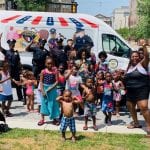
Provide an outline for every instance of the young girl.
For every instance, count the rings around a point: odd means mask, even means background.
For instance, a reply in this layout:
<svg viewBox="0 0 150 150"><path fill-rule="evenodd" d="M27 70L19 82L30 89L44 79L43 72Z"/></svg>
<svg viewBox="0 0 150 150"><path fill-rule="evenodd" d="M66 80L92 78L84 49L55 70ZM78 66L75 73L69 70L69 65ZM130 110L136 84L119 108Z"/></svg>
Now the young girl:
<svg viewBox="0 0 150 150"><path fill-rule="evenodd" d="M111 117L113 110L113 90L112 77L111 73L107 72L105 74L105 81L103 85L104 91L102 101L102 110L105 116L105 121L106 125L108 122L108 125L111 125Z"/></svg>
<svg viewBox="0 0 150 150"><path fill-rule="evenodd" d="M25 91L27 98L27 111L30 112L34 112L34 86L38 85L37 84L37 80L36 82L33 72L29 71L27 71L24 77L22 74L20 77L20 82L15 81L13 78L13 80L16 84L25 86L26 87L26 91Z"/></svg>
<svg viewBox="0 0 150 150"><path fill-rule="evenodd" d="M120 79L119 71L118 73L117 71L113 73L113 85L114 89L113 94L113 99L115 103L116 112L116 116L118 117L121 115L119 113L120 103L122 96L123 93L122 92L124 91L124 87L123 83Z"/></svg>
<svg viewBox="0 0 150 150"><path fill-rule="evenodd" d="M11 117L12 115L9 110L13 99L12 94L11 78L8 70L8 66L9 66L7 62L3 62L3 66L1 71L0 72L0 85L1 83L0 87L1 85L0 96L0 101L2 101L2 110L4 114L8 117ZM7 104L6 106L6 102L7 100Z"/></svg>
<svg viewBox="0 0 150 150"><path fill-rule="evenodd" d="M73 66L72 71L69 77L68 76L68 80L66 82L66 89L69 89L72 93L73 96L77 96L82 102L82 97L80 91L79 92L79 87L80 85L83 89L84 87L84 85L82 83L82 79L78 74L78 70L77 66ZM76 111L77 106L75 104L74 107Z"/></svg>
<svg viewBox="0 0 150 150"><path fill-rule="evenodd" d="M106 52L103 51L99 53L98 56L100 60L97 65L98 65L97 68L98 71L104 72L104 73L108 71L108 64L107 59L106 61L107 56Z"/></svg>
<svg viewBox="0 0 150 150"><path fill-rule="evenodd" d="M50 119L53 119L53 124L58 125L59 125L59 122L55 119L58 118L60 114L59 105L57 101L56 102L57 95L57 91L56 86L58 82L58 74L56 68L54 66L53 59L49 57L48 57L45 62L46 69L42 70L40 77L40 84L43 97L42 98L41 108L40 111L41 115L41 119L38 123L38 125L42 125L46 122L44 122L44 117L45 115L49 116Z"/></svg>
<svg viewBox="0 0 150 150"><path fill-rule="evenodd" d="M105 82L104 73L102 72L97 72L96 77L96 89L97 103L97 107L98 105L101 109L102 105L102 100L104 89L103 88L104 80ZM100 103L98 103L98 100L100 100Z"/></svg>
<svg viewBox="0 0 150 150"><path fill-rule="evenodd" d="M96 100L96 95L95 97L96 91L94 85L93 87L94 82L93 84L93 79L91 78L87 78L86 81L86 87L83 92L84 108L85 124L83 128L83 130L87 130L88 128L87 124L88 122L88 117L92 117L93 123L93 129L97 131L98 129L96 125L96 102L95 104Z"/></svg>
<svg viewBox="0 0 150 150"><path fill-rule="evenodd" d="M65 69L63 64L60 64L58 68L58 80L57 89L58 95L62 95L63 91L65 90L66 80L65 73Z"/></svg>

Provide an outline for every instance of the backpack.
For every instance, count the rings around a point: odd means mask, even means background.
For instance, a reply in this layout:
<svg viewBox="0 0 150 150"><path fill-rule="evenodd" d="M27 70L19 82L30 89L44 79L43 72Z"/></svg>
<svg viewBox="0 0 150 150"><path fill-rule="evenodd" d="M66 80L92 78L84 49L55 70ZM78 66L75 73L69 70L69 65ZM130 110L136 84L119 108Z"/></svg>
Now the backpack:
<svg viewBox="0 0 150 150"><path fill-rule="evenodd" d="M2 123L0 123L0 133L3 132L7 132L9 129L8 124L7 126L6 121L4 115L3 116L2 112L0 112L0 121L4 122Z"/></svg>

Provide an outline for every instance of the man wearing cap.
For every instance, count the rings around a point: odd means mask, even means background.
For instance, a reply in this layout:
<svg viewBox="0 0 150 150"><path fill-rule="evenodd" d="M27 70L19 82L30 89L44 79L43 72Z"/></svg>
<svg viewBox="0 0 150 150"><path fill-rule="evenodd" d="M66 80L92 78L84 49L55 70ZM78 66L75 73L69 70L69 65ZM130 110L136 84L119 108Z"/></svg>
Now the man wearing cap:
<svg viewBox="0 0 150 150"><path fill-rule="evenodd" d="M93 42L90 36L89 36L85 34L85 30L82 28L77 28L76 31L74 38L74 42L75 44L74 48L76 49L78 54L79 54L80 50L84 48L85 49L87 50L88 57L90 57L91 48L94 46Z"/></svg>
<svg viewBox="0 0 150 150"><path fill-rule="evenodd" d="M6 49L2 48L1 44L1 40L2 34L0 34L0 51L4 54L5 58L5 60L9 63L9 67L10 73L11 78L16 79L14 80L19 81L20 79L21 68L20 57L19 52L16 50L14 50L15 45L16 41L15 39L9 39L7 42L9 46L9 50L4 50ZM22 90L21 86L19 86L14 83L13 82L13 86L16 88L18 99L18 101L22 101L23 99L22 92L21 88Z"/></svg>
<svg viewBox="0 0 150 150"><path fill-rule="evenodd" d="M63 43L64 37L60 34L58 38L56 38L56 46L52 48L50 46L49 48L51 56L54 58L55 64L57 67L61 64L63 64L66 70L67 66L67 59L68 61L67 53L65 53Z"/></svg>
<svg viewBox="0 0 150 150"><path fill-rule="evenodd" d="M49 56L49 51L44 48L44 47L47 42L47 40L46 39L42 39L40 38L36 46L34 45L33 47L34 41L33 41L26 47L26 51L33 52L33 57L32 61L33 67L34 77L35 75L36 79L39 79L39 75L41 72L41 70L45 68L45 61L47 56Z"/></svg>

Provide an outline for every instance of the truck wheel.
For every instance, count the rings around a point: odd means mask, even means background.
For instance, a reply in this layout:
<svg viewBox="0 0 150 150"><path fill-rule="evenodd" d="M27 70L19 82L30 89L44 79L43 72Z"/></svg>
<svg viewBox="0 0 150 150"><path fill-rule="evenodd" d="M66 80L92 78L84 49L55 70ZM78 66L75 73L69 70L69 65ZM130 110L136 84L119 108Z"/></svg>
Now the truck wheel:
<svg viewBox="0 0 150 150"><path fill-rule="evenodd" d="M23 70L27 70L32 71L32 66L30 65L24 64L22 65L23 69Z"/></svg>

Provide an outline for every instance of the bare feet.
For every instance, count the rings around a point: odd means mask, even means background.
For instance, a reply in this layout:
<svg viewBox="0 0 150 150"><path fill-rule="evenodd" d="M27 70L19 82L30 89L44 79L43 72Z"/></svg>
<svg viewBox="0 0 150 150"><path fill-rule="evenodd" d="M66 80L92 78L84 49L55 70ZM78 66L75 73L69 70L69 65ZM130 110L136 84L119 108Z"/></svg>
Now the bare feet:
<svg viewBox="0 0 150 150"><path fill-rule="evenodd" d="M72 137L72 142L75 143L76 142L76 138L74 137Z"/></svg>
<svg viewBox="0 0 150 150"><path fill-rule="evenodd" d="M65 136L64 138L63 136L61 140L63 141L61 142L63 142L67 141L66 140Z"/></svg>
<svg viewBox="0 0 150 150"><path fill-rule="evenodd" d="M119 118L120 116L119 112L118 114L117 112L116 117Z"/></svg>

